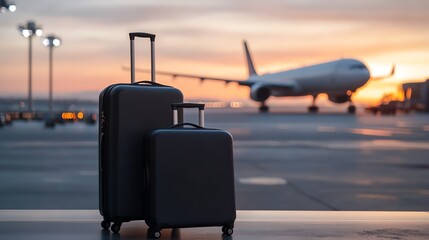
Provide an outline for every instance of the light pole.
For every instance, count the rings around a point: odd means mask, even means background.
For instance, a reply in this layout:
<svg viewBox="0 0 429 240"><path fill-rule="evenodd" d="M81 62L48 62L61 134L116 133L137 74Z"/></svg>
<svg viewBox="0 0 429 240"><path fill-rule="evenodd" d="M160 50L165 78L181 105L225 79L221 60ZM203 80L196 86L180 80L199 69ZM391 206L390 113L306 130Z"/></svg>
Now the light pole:
<svg viewBox="0 0 429 240"><path fill-rule="evenodd" d="M53 53L53 48L56 47L60 46L61 42L61 40L57 37L53 35L50 35L45 38L43 38L42 43L45 47L49 47L49 110L50 120L52 120L53 114L53 79L52 75Z"/></svg>
<svg viewBox="0 0 429 240"><path fill-rule="evenodd" d="M6 11L15 12L16 10L16 5L12 2L10 2L6 0L0 0L0 11L1 13L5 13Z"/></svg>
<svg viewBox="0 0 429 240"><path fill-rule="evenodd" d="M32 39L34 35L39 36L41 36L43 33L42 29L38 26L36 24L34 21L28 21L26 25L20 25L18 28L21 33L24 37L29 39L29 79L28 100L28 109L31 113L33 111L32 102Z"/></svg>

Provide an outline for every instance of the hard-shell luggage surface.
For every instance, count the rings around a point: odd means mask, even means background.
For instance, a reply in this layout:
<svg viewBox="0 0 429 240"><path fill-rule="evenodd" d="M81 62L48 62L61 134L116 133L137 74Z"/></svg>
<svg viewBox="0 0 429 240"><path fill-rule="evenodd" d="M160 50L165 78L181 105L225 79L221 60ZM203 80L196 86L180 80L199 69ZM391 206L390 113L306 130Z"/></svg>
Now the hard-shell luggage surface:
<svg viewBox="0 0 429 240"><path fill-rule="evenodd" d="M192 124L178 124L166 129L159 129L149 132L145 138L145 147L148 161L146 165L147 179L148 215L146 221L150 228L151 237L159 238L162 228L198 227L207 226L223 226L222 231L228 235L232 234L236 215L234 181L233 150L232 136L227 132L223 130L204 128L203 110L204 104L189 104L183 103L173 105L174 112L183 107L198 107L200 111L200 126ZM174 114L176 123L178 114ZM192 128L183 126L190 125Z"/></svg>
<svg viewBox="0 0 429 240"><path fill-rule="evenodd" d="M130 33L131 51L131 72L132 84L115 84L107 87L100 93L99 106L100 121L99 126L99 209L104 219L101 224L104 229L110 228L110 222L114 223L111 228L114 232L119 232L122 222L134 220L144 220L146 216L144 189L145 183L144 161L143 156L144 152L142 146L145 134L150 129L167 127L173 125L171 107L172 103L184 101L182 93L177 89L155 83L154 58L154 45L155 35L143 33ZM134 37L150 38L152 53L152 82L134 82Z"/></svg>

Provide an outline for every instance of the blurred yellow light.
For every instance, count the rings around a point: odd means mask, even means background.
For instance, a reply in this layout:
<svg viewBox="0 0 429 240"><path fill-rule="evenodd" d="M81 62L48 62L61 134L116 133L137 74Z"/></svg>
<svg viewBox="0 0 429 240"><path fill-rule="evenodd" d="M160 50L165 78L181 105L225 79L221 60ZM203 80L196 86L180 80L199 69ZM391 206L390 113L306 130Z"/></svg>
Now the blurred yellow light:
<svg viewBox="0 0 429 240"><path fill-rule="evenodd" d="M407 99L411 99L412 93L412 88L407 88L405 94L405 98Z"/></svg>
<svg viewBox="0 0 429 240"><path fill-rule="evenodd" d="M77 118L81 120L82 119L84 118L84 113L82 112L78 112L77 117Z"/></svg>
<svg viewBox="0 0 429 240"><path fill-rule="evenodd" d="M230 108L242 108L243 107L243 103L241 102L230 102Z"/></svg>
<svg viewBox="0 0 429 240"><path fill-rule="evenodd" d="M63 112L62 115L62 119L65 120L72 120L76 119L76 114L73 112Z"/></svg>

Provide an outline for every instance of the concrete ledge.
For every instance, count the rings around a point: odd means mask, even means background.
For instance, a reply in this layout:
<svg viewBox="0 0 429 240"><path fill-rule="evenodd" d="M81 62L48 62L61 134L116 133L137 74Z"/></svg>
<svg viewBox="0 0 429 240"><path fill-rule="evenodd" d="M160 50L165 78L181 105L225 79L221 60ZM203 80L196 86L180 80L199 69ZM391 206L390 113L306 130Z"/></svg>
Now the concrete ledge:
<svg viewBox="0 0 429 240"><path fill-rule="evenodd" d="M161 239L315 239L319 238L328 239L429 239L429 212L396 212L334 211L238 211L234 235L230 237L222 236L220 228L216 227L163 230ZM147 226L142 220L123 224L120 234L114 234L102 229L99 224L102 219L97 210L0 210L0 239L137 239L146 239Z"/></svg>

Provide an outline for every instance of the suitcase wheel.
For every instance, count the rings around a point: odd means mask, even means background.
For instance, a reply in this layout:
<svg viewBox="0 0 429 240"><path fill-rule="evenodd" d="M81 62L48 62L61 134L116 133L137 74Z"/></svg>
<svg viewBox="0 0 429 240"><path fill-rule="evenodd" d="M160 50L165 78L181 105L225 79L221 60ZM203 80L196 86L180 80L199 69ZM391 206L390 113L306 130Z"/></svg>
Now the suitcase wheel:
<svg viewBox="0 0 429 240"><path fill-rule="evenodd" d="M222 231L225 235L230 236L232 235L234 231L233 232L233 227L231 227L226 225L222 227Z"/></svg>
<svg viewBox="0 0 429 240"><path fill-rule="evenodd" d="M111 224L110 221L104 219L101 223L101 227L104 229L106 229L106 230L110 228Z"/></svg>
<svg viewBox="0 0 429 240"><path fill-rule="evenodd" d="M121 222L115 222L111 227L111 231L115 233L118 233L120 231L121 227Z"/></svg>
<svg viewBox="0 0 429 240"><path fill-rule="evenodd" d="M161 236L161 230L150 228L148 230L148 238L157 239L159 239Z"/></svg>

